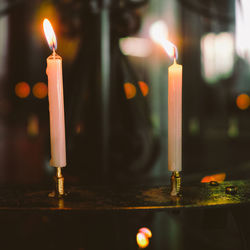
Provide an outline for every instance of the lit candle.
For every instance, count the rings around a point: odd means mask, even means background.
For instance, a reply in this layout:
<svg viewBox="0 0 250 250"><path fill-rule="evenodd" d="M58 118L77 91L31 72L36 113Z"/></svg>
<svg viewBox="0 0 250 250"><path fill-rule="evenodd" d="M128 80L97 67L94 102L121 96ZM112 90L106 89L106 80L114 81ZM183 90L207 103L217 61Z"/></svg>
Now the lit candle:
<svg viewBox="0 0 250 250"><path fill-rule="evenodd" d="M168 169L173 172L178 171L178 172L182 170L182 65L176 64L176 55L174 61L174 62L168 69Z"/></svg>
<svg viewBox="0 0 250 250"><path fill-rule="evenodd" d="M64 106L63 93L62 65L62 59L55 51L57 47L57 43L55 34L51 25L47 18L43 23L44 30L50 49L54 52L47 59L47 67L46 71L48 78L48 94L49 102L50 124L50 130L51 152L51 158L50 165L54 167L60 168L66 166L66 156L65 133Z"/></svg>
<svg viewBox="0 0 250 250"><path fill-rule="evenodd" d="M172 186L171 191L171 195L178 195L180 191L180 177L179 173L182 169L182 65L177 64L176 60L178 56L178 50L174 44L167 40L167 28L162 21L158 21L152 25L150 30L150 34L153 40L157 43L161 45L170 57L174 58L174 63L168 69L168 170L172 172L171 182Z"/></svg>

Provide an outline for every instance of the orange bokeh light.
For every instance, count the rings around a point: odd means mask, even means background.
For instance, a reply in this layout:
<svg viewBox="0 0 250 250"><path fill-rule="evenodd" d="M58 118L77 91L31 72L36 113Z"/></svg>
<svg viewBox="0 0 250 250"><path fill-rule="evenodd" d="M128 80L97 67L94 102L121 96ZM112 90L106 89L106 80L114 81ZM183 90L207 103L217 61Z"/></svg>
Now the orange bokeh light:
<svg viewBox="0 0 250 250"><path fill-rule="evenodd" d="M24 82L20 82L16 84L15 89L15 94L20 98L25 98L29 96L30 92L30 87L28 83L23 81Z"/></svg>
<svg viewBox="0 0 250 250"><path fill-rule="evenodd" d="M143 96L147 96L149 91L149 88L147 84L143 81L139 81L138 83L141 90Z"/></svg>
<svg viewBox="0 0 250 250"><path fill-rule="evenodd" d="M226 174L224 173L221 173L213 175L209 176L206 176L202 178L201 183L208 183L212 181L221 182L223 182L225 180L226 176Z"/></svg>
<svg viewBox="0 0 250 250"><path fill-rule="evenodd" d="M46 97L48 93L48 88L46 84L42 82L37 82L39 83L36 83L33 87L32 91L34 96L39 99L42 99Z"/></svg>
<svg viewBox="0 0 250 250"><path fill-rule="evenodd" d="M250 99L248 95L246 94L239 94L241 95L237 96L236 100L236 104L239 109L244 110L248 108L250 103Z"/></svg>
<svg viewBox="0 0 250 250"><path fill-rule="evenodd" d="M128 83L128 82L124 84L124 88L125 94L127 99L133 99L131 98L135 97L136 93L136 88L132 83Z"/></svg>

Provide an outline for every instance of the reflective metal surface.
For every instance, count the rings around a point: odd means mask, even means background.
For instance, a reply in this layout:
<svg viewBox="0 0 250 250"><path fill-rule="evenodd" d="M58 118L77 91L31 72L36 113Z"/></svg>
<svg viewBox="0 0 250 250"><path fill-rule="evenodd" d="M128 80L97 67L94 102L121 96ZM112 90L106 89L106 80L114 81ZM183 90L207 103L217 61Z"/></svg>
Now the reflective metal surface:
<svg viewBox="0 0 250 250"><path fill-rule="evenodd" d="M115 187L110 188L106 187L72 187L67 189L68 195L63 199L52 198L48 197L49 190L44 190L32 189L28 190L14 189L0 189L0 211L13 210L55 211L59 210L64 211L115 211L166 210L217 207L223 207L237 205L241 205L250 203L250 181L245 180L243 181L234 181L221 183L217 186L212 186L208 183L189 186L183 186L181 197L170 197L170 187L165 186L153 187L125 187L121 188ZM230 194L225 189L230 186L237 187L237 191Z"/></svg>

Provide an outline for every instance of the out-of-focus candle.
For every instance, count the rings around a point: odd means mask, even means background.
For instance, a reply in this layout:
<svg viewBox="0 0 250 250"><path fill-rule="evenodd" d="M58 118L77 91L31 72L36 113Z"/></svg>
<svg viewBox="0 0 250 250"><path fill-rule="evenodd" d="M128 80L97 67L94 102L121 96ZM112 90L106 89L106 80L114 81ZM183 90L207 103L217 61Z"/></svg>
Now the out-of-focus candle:
<svg viewBox="0 0 250 250"><path fill-rule="evenodd" d="M177 64L175 58L173 63L168 69L168 167L169 171L182 171L182 65Z"/></svg>
<svg viewBox="0 0 250 250"><path fill-rule="evenodd" d="M64 105L63 94L63 88L62 65L62 59L55 51L57 46L56 37L54 33L53 29L48 19L45 19L43 23L44 30L49 46L53 52L47 59L47 67L46 71L48 78L48 94L49 102L50 124L50 130L51 152L51 158L50 165L54 167L66 167L66 156L65 133Z"/></svg>

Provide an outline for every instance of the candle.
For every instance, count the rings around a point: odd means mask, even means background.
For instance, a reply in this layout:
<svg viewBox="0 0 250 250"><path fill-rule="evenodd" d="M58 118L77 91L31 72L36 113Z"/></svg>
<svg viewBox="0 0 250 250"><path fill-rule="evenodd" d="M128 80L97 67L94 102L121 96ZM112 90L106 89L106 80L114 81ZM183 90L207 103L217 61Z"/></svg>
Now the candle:
<svg viewBox="0 0 250 250"><path fill-rule="evenodd" d="M162 46L169 56L174 57L174 63L168 69L168 170L172 171L171 182L171 195L175 196L179 195L181 186L181 178L178 172L182 170L182 65L177 64L176 61L178 55L176 46L167 40L168 33L166 25L162 21L158 21L151 25L150 32L150 36L154 41Z"/></svg>
<svg viewBox="0 0 250 250"><path fill-rule="evenodd" d="M50 49L54 52L47 59L47 66L46 73L48 77L48 96L49 102L50 124L50 131L51 153L51 158L50 165L54 167L60 168L66 166L66 156L65 133L64 106L63 93L62 63L62 59L55 51L57 47L57 43L55 34L51 25L47 18L43 23L44 30Z"/></svg>
<svg viewBox="0 0 250 250"><path fill-rule="evenodd" d="M177 64L176 62L178 55L178 51L176 46L167 40L168 32L167 27L163 21L158 21L153 23L150 29L150 35L153 40L157 43L161 45L165 51L170 57L174 58L174 63L168 69L168 170L174 172L178 172L182 170L182 65Z"/></svg>
<svg viewBox="0 0 250 250"><path fill-rule="evenodd" d="M176 64L176 56L174 62L168 69L168 167L169 171L182 171L182 65Z"/></svg>

